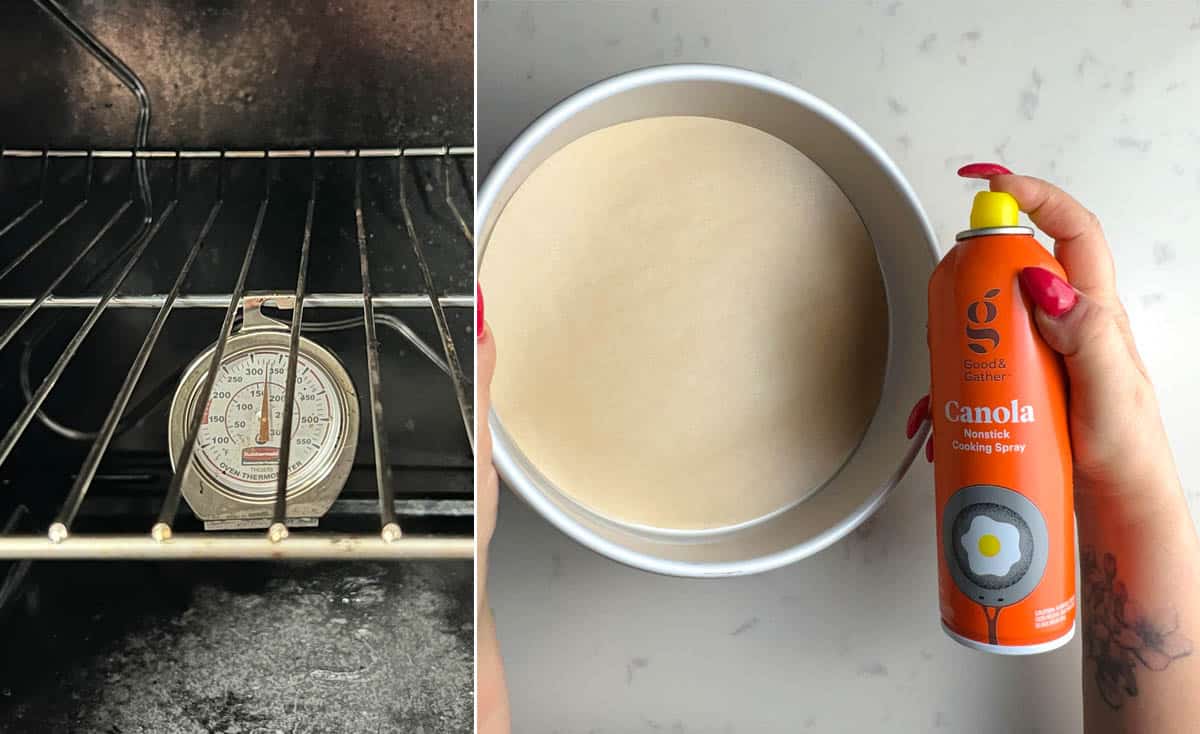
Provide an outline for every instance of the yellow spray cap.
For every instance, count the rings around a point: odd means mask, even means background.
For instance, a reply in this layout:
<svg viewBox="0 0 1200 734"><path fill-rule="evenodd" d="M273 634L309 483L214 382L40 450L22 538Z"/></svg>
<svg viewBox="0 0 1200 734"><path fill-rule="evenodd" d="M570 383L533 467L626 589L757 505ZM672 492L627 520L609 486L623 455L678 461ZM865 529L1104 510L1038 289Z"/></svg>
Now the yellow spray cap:
<svg viewBox="0 0 1200 734"><path fill-rule="evenodd" d="M970 229L1017 226L1019 221L1019 206L1015 199L1009 194L1003 192L981 191L975 195L970 216Z"/></svg>

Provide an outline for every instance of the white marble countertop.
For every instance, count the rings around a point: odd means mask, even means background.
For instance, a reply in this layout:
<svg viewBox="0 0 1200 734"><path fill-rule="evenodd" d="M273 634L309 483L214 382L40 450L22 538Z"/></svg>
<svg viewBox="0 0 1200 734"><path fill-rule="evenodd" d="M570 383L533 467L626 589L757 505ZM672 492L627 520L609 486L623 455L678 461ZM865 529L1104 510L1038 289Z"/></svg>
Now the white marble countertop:
<svg viewBox="0 0 1200 734"><path fill-rule="evenodd" d="M649 64L695 61L724 63L762 71L799 85L845 111L881 143L912 182L942 243L964 226L972 187L953 177L962 162L990 159L1061 183L1100 215L1115 251L1121 290L1142 352L1156 383L1180 469L1194 509L1200 464L1194 416L1200 407L1193 340L1200 327L1200 248L1195 246L1200 169L1200 5L1144 1L964 3L872 0L840 3L481 3L478 16L478 136L481 174L521 128L554 102L592 81ZM755 577L713 581L663 578L629 569L584 550L509 495L503 497L493 559L491 588L512 692L515 731L523 734L611 732L1069 732L1081 730L1079 642L1043 657L1008 659L963 650L942 634L936 607L931 470L921 462L869 524L826 552L785 569Z"/></svg>

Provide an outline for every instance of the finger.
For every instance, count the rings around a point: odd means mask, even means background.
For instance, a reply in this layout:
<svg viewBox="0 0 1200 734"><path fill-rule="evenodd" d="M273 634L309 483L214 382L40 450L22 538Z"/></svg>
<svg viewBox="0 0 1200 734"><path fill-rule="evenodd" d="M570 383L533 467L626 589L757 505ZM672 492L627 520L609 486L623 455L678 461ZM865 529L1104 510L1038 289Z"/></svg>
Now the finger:
<svg viewBox="0 0 1200 734"><path fill-rule="evenodd" d="M1054 185L1033 177L1014 175L996 175L988 179L993 191L1005 191L1016 198L1022 211L1026 211L1036 226L1056 240L1055 255L1066 271L1071 284L1079 290L1108 304L1112 309L1127 349L1134 363L1143 374L1147 374L1116 288L1114 265L1110 250L1097 217L1076 200Z"/></svg>
<svg viewBox="0 0 1200 734"><path fill-rule="evenodd" d="M1055 240L1055 255L1066 271L1070 282L1081 291L1093 297L1115 303L1117 299L1114 266L1110 250L1097 217L1068 194L1052 184L1037 178L1018 175L997 175L989 179L991 190L1008 193L1016 199L1021 210L1027 213L1037 227Z"/></svg>
<svg viewBox="0 0 1200 734"><path fill-rule="evenodd" d="M481 289L477 285L476 334L475 425L476 443L476 463L481 466L490 466L492 458L492 443L487 417L490 410L490 392L496 364L497 353L495 339L484 318L484 303Z"/></svg>
<svg viewBox="0 0 1200 734"><path fill-rule="evenodd" d="M929 417L930 396L926 394L913 407L908 417L906 427L906 438L911 439L916 433L920 427Z"/></svg>
<svg viewBox="0 0 1200 734"><path fill-rule="evenodd" d="M489 544L494 532L497 514L499 485L497 474L492 462L492 438L488 421L490 406L490 391L496 365L497 353L494 335L484 319L482 293L477 285L475 411L475 473L476 531L477 545L476 586L481 598L486 595L486 579Z"/></svg>
<svg viewBox="0 0 1200 734"><path fill-rule="evenodd" d="M1125 399L1136 383L1129 378L1138 367L1127 348L1118 320L1109 306L1085 293L1078 292L1056 275L1042 268L1026 268L1020 275L1021 286L1036 305L1035 319L1041 334L1048 345L1063 356L1069 379L1072 410L1084 416L1102 416L1114 403Z"/></svg>

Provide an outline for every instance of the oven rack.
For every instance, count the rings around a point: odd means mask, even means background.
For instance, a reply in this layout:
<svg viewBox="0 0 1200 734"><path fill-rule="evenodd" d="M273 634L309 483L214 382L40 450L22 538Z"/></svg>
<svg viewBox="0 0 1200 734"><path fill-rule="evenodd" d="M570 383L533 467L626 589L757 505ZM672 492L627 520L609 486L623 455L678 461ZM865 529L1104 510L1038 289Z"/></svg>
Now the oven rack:
<svg viewBox="0 0 1200 734"><path fill-rule="evenodd" d="M0 468L4 464L98 319L109 309L156 309L156 314L55 519L43 534L17 533L15 520L0 537L0 559L337 559L470 558L474 550L472 537L411 536L402 531L403 500L396 500L383 413L382 386L374 313L376 308L429 309L435 323L467 439L473 448L473 418L468 378L450 332L446 310L474 308L473 293L440 293L405 191L405 175L399 175L400 238L408 240L424 292L376 292L371 283L369 236L363 212L363 160L393 159L398 167L415 158L438 164L440 190L436 197L460 230L463 262L471 262L473 244L468 221L451 195L452 165L471 165L475 151L469 146L290 150L58 150L0 149L0 167L9 159L40 159L42 176L37 197L0 226L0 246L17 253L0 266L0 287L47 243L70 231L77 214L91 199L95 161L121 157L130 160L129 196L115 206L99 232L78 233L77 240L87 240L74 259L35 296L0 298L0 314L18 312L0 335L0 352L6 348L37 313L52 309L86 309L88 314L30 400L0 438ZM273 167L294 158L308 160L308 191L295 288L283 295L293 303L279 466L287 466L299 336L306 307L362 310L370 393L364 401L369 407L379 519L378 534L348 534L287 527L287 472L280 470L268 532L174 532L183 475L191 466L199 429L198 415L189 427L183 450L154 522L143 534L72 534L72 526L169 316L177 309L224 309L224 318L208 372L214 376L243 298L253 290L247 280L272 197ZM306 292L308 268L321 168L331 159L353 164L352 245L359 261L360 292ZM263 168L263 183L253 227L241 244L241 268L229 293L182 293L189 274L223 210L228 162L256 160ZM181 170L195 161L217 166L216 190L203 223L184 246L187 253L168 291L153 293L126 293L125 282L152 246L181 201ZM79 158L87 168L82 198L44 231L17 244L10 241L18 226L51 199L45 173L52 160ZM84 295L59 295L55 291L91 248L112 232L115 223L140 209L142 220L134 233L118 248L119 272ZM173 195L155 212L143 182L147 160L173 164Z"/></svg>

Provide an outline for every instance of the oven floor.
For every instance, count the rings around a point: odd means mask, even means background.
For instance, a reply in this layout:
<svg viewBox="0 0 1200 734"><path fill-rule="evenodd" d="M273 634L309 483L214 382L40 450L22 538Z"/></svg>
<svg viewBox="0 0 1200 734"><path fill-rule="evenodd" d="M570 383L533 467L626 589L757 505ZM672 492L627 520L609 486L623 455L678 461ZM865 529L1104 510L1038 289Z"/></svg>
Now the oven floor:
<svg viewBox="0 0 1200 734"><path fill-rule="evenodd" d="M187 564L45 563L34 565L23 596L0 621L0 730L9 734L55 731L105 734L164 733L315 734L329 732L470 732L472 728L472 570L469 561L390 564Z"/></svg>

